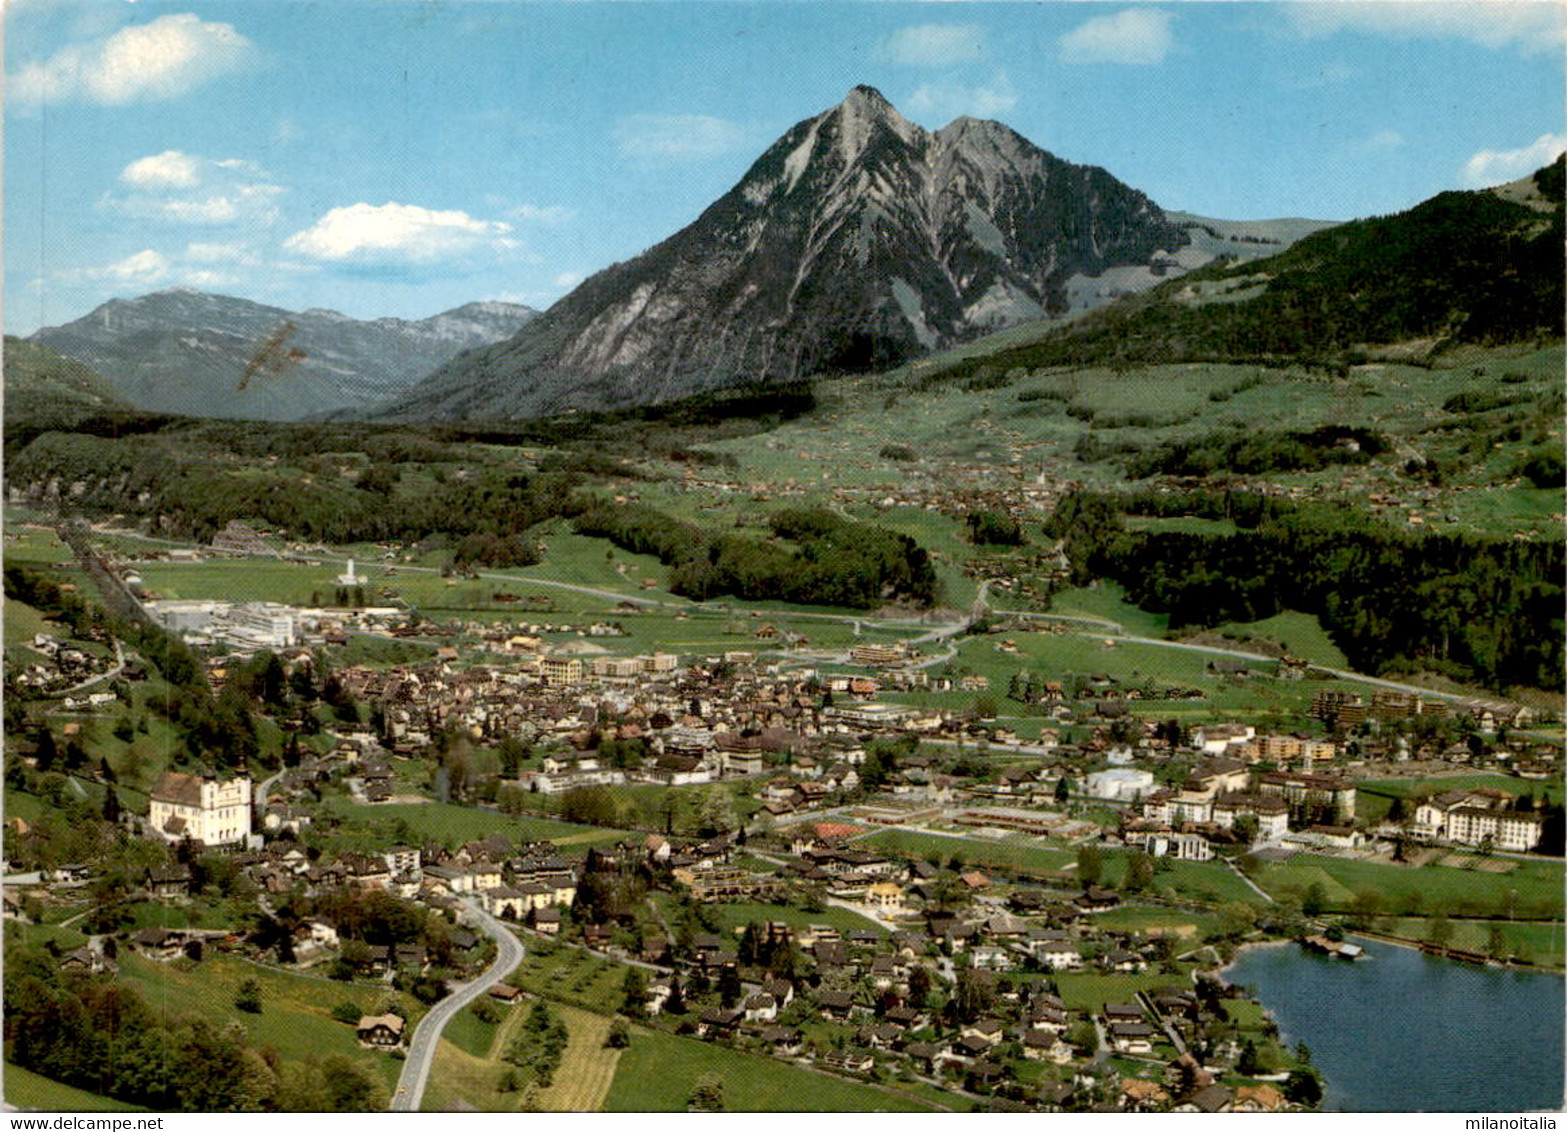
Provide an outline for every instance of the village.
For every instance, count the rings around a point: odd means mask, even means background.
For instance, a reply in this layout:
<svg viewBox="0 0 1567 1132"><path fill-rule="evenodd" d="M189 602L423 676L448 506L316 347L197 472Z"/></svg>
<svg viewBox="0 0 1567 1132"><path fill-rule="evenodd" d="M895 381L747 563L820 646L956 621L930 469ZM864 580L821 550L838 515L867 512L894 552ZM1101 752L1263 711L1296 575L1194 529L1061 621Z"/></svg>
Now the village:
<svg viewBox="0 0 1567 1132"><path fill-rule="evenodd" d="M1006 685L925 663L945 643L901 640L814 651L751 619L746 647L705 654L606 652L637 615L434 623L403 610L147 600L149 614L202 647L204 678L216 694L269 668L280 686L309 693L262 701L286 736L279 767L188 765L163 771L145 802L113 816L157 861L110 883L90 865L50 859L23 817L7 820L6 916L34 923L80 907L103 929L58 959L62 967L112 972L122 948L155 962L191 964L209 953L406 992L402 1005L349 1018L364 1050L405 1051L417 1010L479 974L496 954L473 910L521 935L534 963L594 957L620 989L588 1003L650 1027L858 1080L925 1087L988 1109L1263 1112L1316 1107L1323 1088L1308 1051L1283 1045L1268 1014L1221 973L1240 945L1297 938L1327 957L1354 958L1344 931L1395 934L1411 912L1439 923L1492 913L1490 904L1422 904L1402 889L1403 870L1428 865L1488 878L1524 868L1547 834L1546 786L1559 780L1561 749L1532 736L1527 707L1334 685L1316 692L1293 730L1161 718L1170 703L1202 711L1200 688L1099 674L1017 672ZM324 666L327 651L363 637L428 644L418 662ZM1408 943L1481 962L1534 963L1509 937L1463 948L1436 930ZM116 707L146 672L135 660L120 667L121 692L63 700L75 728ZM574 998L560 983L517 975L486 987L493 1010L528 999ZM1015 655L1019 636L1061 628L1000 618L978 631L994 656ZM1283 659L1256 676L1231 663L1213 678L1299 681L1305 667ZM127 928L115 908L161 905L160 926ZM1380 783L1414 777L1454 787L1392 798ZM1559 907L1521 906L1514 887L1510 916L1559 919ZM1335 880L1336 870L1392 878L1380 889ZM19 751L26 775L48 771L36 749ZM998 717L1028 712L1027 733Z"/></svg>

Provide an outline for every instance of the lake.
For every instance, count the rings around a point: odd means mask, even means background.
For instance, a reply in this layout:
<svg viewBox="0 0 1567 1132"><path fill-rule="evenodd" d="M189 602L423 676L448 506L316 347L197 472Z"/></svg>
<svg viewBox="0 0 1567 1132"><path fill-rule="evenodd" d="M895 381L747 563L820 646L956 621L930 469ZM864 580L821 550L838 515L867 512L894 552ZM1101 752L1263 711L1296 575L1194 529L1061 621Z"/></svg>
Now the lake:
<svg viewBox="0 0 1567 1132"><path fill-rule="evenodd" d="M1563 1104L1564 979L1556 975L1477 966L1428 956L1412 949L1357 937L1368 957L1353 962L1311 954L1295 944L1245 949L1223 973L1228 982L1249 986L1275 1019L1286 1043L1306 1042L1325 1079L1324 1109L1343 1111L1476 1111L1559 1110Z"/></svg>

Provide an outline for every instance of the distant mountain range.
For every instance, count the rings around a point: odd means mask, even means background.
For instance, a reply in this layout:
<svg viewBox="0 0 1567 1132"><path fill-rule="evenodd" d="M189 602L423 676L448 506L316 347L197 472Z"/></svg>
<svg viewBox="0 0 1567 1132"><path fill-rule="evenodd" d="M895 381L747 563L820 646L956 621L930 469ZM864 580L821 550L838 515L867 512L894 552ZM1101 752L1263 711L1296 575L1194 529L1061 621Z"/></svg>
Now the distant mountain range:
<svg viewBox="0 0 1567 1132"><path fill-rule="evenodd" d="M510 337L538 314L526 306L495 302L473 303L416 322L386 317L366 322L321 309L294 312L241 299L180 288L129 300L113 299L73 323L41 329L27 339L88 366L101 375L120 398L141 409L203 417L290 420L352 408L391 398L460 353Z"/></svg>
<svg viewBox="0 0 1567 1132"><path fill-rule="evenodd" d="M644 253L594 275L508 341L455 358L377 416L405 419L529 417L571 408L603 408L662 400L735 385L883 368L1015 322L1087 310L1209 262L1219 253L1251 256L1273 252L1328 222L1296 221L1239 225L1166 214L1146 196L1098 168L1071 164L1043 151L1001 123L962 117L934 134L904 119L876 90L857 86L842 103L791 128L758 159L738 184L684 229Z"/></svg>

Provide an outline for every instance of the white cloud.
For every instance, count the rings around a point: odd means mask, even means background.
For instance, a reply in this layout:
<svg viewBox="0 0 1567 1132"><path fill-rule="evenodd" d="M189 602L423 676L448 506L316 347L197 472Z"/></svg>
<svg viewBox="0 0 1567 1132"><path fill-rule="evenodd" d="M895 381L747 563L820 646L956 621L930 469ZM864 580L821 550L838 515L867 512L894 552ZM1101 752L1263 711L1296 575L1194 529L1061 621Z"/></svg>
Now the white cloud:
<svg viewBox="0 0 1567 1132"><path fill-rule="evenodd" d="M707 160L740 148L746 141L745 133L738 125L725 119L704 115L663 115L639 114L621 118L614 130L614 140L623 155L642 161L696 161Z"/></svg>
<svg viewBox="0 0 1567 1132"><path fill-rule="evenodd" d="M172 265L168 257L152 249L145 249L116 262L101 266L66 269L54 273L54 278L70 282L91 281L106 281L110 283L152 285L165 281L171 273Z"/></svg>
<svg viewBox="0 0 1567 1132"><path fill-rule="evenodd" d="M907 101L907 108L912 115L930 121L944 123L960 116L991 118L1008 112L1016 106L1018 98L1006 73L998 70L987 85L969 86L950 80L921 85Z"/></svg>
<svg viewBox="0 0 1567 1132"><path fill-rule="evenodd" d="M168 259L154 250L146 249L116 263L97 270L101 273L101 277L126 281L158 281L168 274L170 266Z"/></svg>
<svg viewBox="0 0 1567 1132"><path fill-rule="evenodd" d="M581 272L573 271L567 271L556 275L552 281L552 287L567 289L575 287L583 281L585 277Z"/></svg>
<svg viewBox="0 0 1567 1132"><path fill-rule="evenodd" d="M483 251L506 251L519 246L509 235L513 228L504 222L477 219L460 210L436 210L393 202L376 207L363 202L330 210L312 226L289 237L282 245L289 251L316 260L340 263L428 263Z"/></svg>
<svg viewBox="0 0 1567 1132"><path fill-rule="evenodd" d="M576 213L574 209L558 205L542 206L523 204L508 210L507 215L517 220L549 226L553 226L567 223L575 217Z"/></svg>
<svg viewBox="0 0 1567 1132"><path fill-rule="evenodd" d="M127 165L120 175L120 180L134 186L144 188L186 188L195 186L199 178L197 160L177 150L169 150L162 153L142 158Z"/></svg>
<svg viewBox="0 0 1567 1132"><path fill-rule="evenodd" d="M175 98L210 80L242 67L253 55L253 45L230 24L205 22L192 13L167 15L148 23L127 27L100 39L66 46L45 61L29 61L8 77L8 97L13 103L27 108L41 103L79 100L106 105Z"/></svg>
<svg viewBox="0 0 1567 1132"><path fill-rule="evenodd" d="M238 158L212 159L170 150L133 161L122 170L119 180L137 190L125 195L106 194L99 204L130 216L183 224L222 225L246 222L267 225L277 218L277 199L287 190L265 179L268 175L253 162Z"/></svg>
<svg viewBox="0 0 1567 1132"><path fill-rule="evenodd" d="M110 264L61 270L54 273L52 279L68 283L105 283L111 291L135 290L176 285L199 287L229 286L240 282L240 277L224 267L255 266L261 261L246 246L234 244L190 243L181 254L168 255L150 248L142 250Z"/></svg>
<svg viewBox="0 0 1567 1132"><path fill-rule="evenodd" d="M880 55L890 62L918 66L941 66L978 60L984 55L983 30L975 25L922 24L902 28L889 34L880 45Z"/></svg>
<svg viewBox="0 0 1567 1132"><path fill-rule="evenodd" d="M1154 64L1162 61L1174 45L1171 29L1172 17L1168 12L1145 8L1125 9L1115 15L1095 17L1059 38L1060 59L1068 63L1101 63Z"/></svg>
<svg viewBox="0 0 1567 1132"><path fill-rule="evenodd" d="M1501 184L1521 178L1548 164L1567 149L1567 133L1557 134L1546 133L1530 144L1516 149L1504 151L1481 150L1474 154L1465 165L1462 172L1463 182L1470 187L1479 188Z"/></svg>
<svg viewBox="0 0 1567 1132"><path fill-rule="evenodd" d="M1435 0L1427 3L1420 0L1331 0L1325 2L1284 5L1293 26L1306 36L1324 36L1347 30L1399 38L1460 38L1488 48L1516 47L1526 53L1563 50L1567 43L1567 10L1561 4L1536 0L1491 0L1475 3Z"/></svg>

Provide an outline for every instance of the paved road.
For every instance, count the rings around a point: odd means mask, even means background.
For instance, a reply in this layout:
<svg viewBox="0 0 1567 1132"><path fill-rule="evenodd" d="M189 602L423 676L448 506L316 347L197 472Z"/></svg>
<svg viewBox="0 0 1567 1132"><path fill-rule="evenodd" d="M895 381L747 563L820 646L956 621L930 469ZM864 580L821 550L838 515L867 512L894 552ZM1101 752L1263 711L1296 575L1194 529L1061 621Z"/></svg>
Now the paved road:
<svg viewBox="0 0 1567 1132"><path fill-rule="evenodd" d="M497 957L479 977L463 985L435 1005L416 1027L390 1108L394 1112L419 1112L433 1057L444 1026L461 1010L474 1001L519 964L524 956L524 945L504 924L481 909L475 902L466 900L463 904L472 923L497 943Z"/></svg>
<svg viewBox="0 0 1567 1132"><path fill-rule="evenodd" d="M268 778L257 783L253 789L253 804L258 816L264 815L266 809L268 793L277 782L286 772L286 767Z"/></svg>

